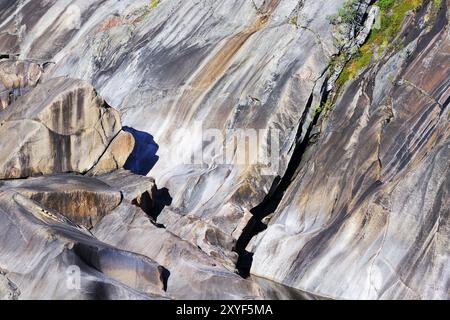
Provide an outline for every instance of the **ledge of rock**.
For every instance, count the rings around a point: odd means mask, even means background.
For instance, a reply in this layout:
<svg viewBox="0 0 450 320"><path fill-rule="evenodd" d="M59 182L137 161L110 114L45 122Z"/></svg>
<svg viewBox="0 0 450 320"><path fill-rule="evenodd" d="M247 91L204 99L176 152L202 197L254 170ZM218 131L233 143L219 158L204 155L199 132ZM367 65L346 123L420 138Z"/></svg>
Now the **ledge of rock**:
<svg viewBox="0 0 450 320"><path fill-rule="evenodd" d="M291 288L307 292L306 297L349 299L450 299L450 213L449 38L450 1L400 0L391 1L355 0L152 1L145 0L35 1L2 0L0 10L0 297L52 299L92 298L147 299L251 299L298 296ZM75 265L81 269L81 290L72 291L61 285L68 267Z"/></svg>
<svg viewBox="0 0 450 320"><path fill-rule="evenodd" d="M41 78L44 69L38 64L30 61L8 60L4 60L0 62L0 110L8 107L12 103L21 95L35 87Z"/></svg>

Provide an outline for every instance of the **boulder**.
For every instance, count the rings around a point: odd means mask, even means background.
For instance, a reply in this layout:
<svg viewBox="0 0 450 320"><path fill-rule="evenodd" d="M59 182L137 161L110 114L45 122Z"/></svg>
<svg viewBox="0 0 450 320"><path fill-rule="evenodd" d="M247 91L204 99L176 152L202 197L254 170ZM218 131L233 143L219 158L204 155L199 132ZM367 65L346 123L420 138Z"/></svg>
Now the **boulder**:
<svg viewBox="0 0 450 320"><path fill-rule="evenodd" d="M87 228L91 228L107 214L119 206L122 200L122 195L120 191L113 188L99 180L79 175L61 175L56 175L17 180L11 180L4 183L2 189L12 189L29 198L37 202L42 206L50 210L57 211L72 221Z"/></svg>
<svg viewBox="0 0 450 320"><path fill-rule="evenodd" d="M111 143L121 131L121 123L118 112L106 104L90 84L80 80L61 78L55 78L39 85L34 89L17 100L7 109L0 112L0 143L2 150L0 157L0 179L22 178L35 175L68 172L85 173L94 167L105 153L112 154L121 161L129 155L125 154L117 154L121 146L120 139L107 150ZM104 171L108 171L108 160L103 160L100 167ZM110 170L117 168L117 163L109 161Z"/></svg>

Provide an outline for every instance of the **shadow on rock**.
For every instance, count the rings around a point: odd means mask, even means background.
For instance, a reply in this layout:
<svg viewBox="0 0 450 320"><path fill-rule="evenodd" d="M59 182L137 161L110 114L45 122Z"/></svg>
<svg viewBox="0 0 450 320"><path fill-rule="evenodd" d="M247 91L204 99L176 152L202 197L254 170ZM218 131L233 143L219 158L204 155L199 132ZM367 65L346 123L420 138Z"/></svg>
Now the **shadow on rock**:
<svg viewBox="0 0 450 320"><path fill-rule="evenodd" d="M133 204L139 207L154 221L155 225L159 227L164 228L164 226L156 223L159 216L163 210L166 206L170 206L172 203L172 198L167 188L163 188L155 191L151 194L147 191L137 198L133 200L132 204Z"/></svg>
<svg viewBox="0 0 450 320"><path fill-rule="evenodd" d="M157 189L156 196L154 202L154 206L152 216L156 222L158 217L166 206L171 206L173 200L167 188L163 188L158 190Z"/></svg>
<svg viewBox="0 0 450 320"><path fill-rule="evenodd" d="M143 175L147 175L150 171L156 164L160 158L156 154L159 149L159 145L155 141L153 136L145 132L141 131L128 127L123 127L123 130L132 134L135 139L135 146L131 154L125 163L124 168L131 171L136 174Z"/></svg>

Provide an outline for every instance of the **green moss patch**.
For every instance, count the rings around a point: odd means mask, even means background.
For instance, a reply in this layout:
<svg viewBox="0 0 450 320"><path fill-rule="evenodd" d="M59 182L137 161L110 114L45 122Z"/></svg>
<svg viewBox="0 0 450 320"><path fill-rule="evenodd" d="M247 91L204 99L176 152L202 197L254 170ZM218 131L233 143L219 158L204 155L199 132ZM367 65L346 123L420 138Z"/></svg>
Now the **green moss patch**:
<svg viewBox="0 0 450 320"><path fill-rule="evenodd" d="M353 78L365 67L373 60L379 59L384 51L394 45L399 45L394 40L401 29L402 24L408 12L415 10L423 4L424 0L379 0L374 4L380 7L380 28L376 29L373 29L366 43L361 47L357 53L346 65L337 82L341 85Z"/></svg>

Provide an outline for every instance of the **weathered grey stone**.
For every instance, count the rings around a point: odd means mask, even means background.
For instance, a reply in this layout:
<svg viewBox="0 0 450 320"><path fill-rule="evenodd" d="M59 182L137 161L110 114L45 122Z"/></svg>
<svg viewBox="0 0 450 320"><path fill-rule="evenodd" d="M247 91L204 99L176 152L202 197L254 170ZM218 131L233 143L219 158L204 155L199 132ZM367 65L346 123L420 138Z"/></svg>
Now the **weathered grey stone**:
<svg viewBox="0 0 450 320"><path fill-rule="evenodd" d="M1 124L0 146L8 152L0 154L0 176L7 179L38 174L71 171L102 175L97 178L123 192L124 201L93 228L96 237L119 248L139 252L169 269L168 296L178 298L227 298L290 297L290 290L276 289L275 294L265 295L272 286L241 279L231 272L237 260L233 248L241 252L262 218L270 227L246 248L254 252L253 273L323 297L385 299L429 298L448 299L449 288L448 221L448 93L448 1L442 1L436 18L426 8L408 16L402 28L406 48L397 55L389 49L340 92L333 110L316 124L318 108L342 70L329 74L335 56L345 53L344 62L368 36L376 11L369 0L356 0L359 10L355 25L332 27L328 18L342 7L344 0L274 0L162 1L153 9L147 0L99 1L7 1L0 4L0 52L8 54L20 53L20 58L56 62L49 65L40 81L71 81L51 79L58 76L87 79L122 114L125 125L149 134L159 148L159 162L140 171L150 174L174 199L161 205L153 179L140 179L126 171L102 174L121 165L130 146L122 136L118 115L111 111L106 133L79 136L70 133L72 148L56 138L69 136L61 133L87 120L54 125L55 112L49 110L48 117L11 119ZM239 129L276 129L280 131L279 166L268 173L261 170L262 165L221 164L216 150L207 143L203 151L203 165L184 164L182 159L201 144L203 136L197 125L222 133L228 146ZM107 284L113 298L133 295L121 286ZM265 130L257 143L260 152L269 144L270 132ZM44 288L45 296L71 297L71 293ZM37 297L38 286L27 290L25 296ZM55 264L44 263L41 271L54 271ZM8 115L28 93L6 109ZM21 289L23 282L8 278ZM122 275L124 283L138 284ZM241 156L231 146L233 158ZM116 157L116 144L122 152ZM61 223L73 225L69 219Z"/></svg>
<svg viewBox="0 0 450 320"><path fill-rule="evenodd" d="M5 273L0 271L0 300L17 300L20 295L20 291L18 289L15 284L10 281Z"/></svg>
<svg viewBox="0 0 450 320"><path fill-rule="evenodd" d="M137 194L129 191L124 191L124 202L110 214L104 217L101 221L92 231L97 238L115 247L145 255L169 270L170 274L167 285L167 294L171 297L177 299L259 299L264 297L264 291L254 282L243 279L233 272L228 270L215 259L193 244L180 238L167 229L155 225L151 218L140 208L131 202ZM98 177L116 188L144 191L153 189L154 181L146 177L139 177L125 171L121 171ZM126 187L127 183L131 183L132 188ZM159 199L155 199L156 204Z"/></svg>
<svg viewBox="0 0 450 320"><path fill-rule="evenodd" d="M333 54L337 53L327 16L337 12L345 0L327 1L323 0L293 1L289 0L243 1L161 1L155 9L150 9L148 1L92 1L88 3L76 2L82 16L80 28L70 23L68 6L59 1L37 6L32 2L26 2L19 11L23 13L17 24L25 24L29 18L26 13L35 10L43 13L39 21L30 21L21 40L17 41L22 57L51 60L57 63L49 68L47 77L64 76L83 79L92 83L109 103L120 108L125 125L150 133L161 147L158 152L159 160L151 172L160 187L166 187L173 196L172 206L161 213L160 221L169 220L172 212L199 222L194 235L180 229L172 231L205 248L211 255L218 256L229 265L233 265L235 255L229 251L241 234L234 231L248 219L244 213L263 200L275 177L284 173L299 122L305 117L305 128L312 120L313 108L320 100L326 71ZM204 166L184 165L181 160L203 136L194 128L199 121L206 127L221 130L232 129L226 139L239 129L280 129L280 167L266 176L250 164L242 166L216 166L212 150L205 150ZM291 24L288 18L294 10L299 14L298 26ZM204 234L223 234L220 241L210 241ZM190 133L182 136L175 131L182 127ZM8 19L4 24L9 26L13 22ZM262 139L269 141L267 133ZM313 95L312 106L308 103ZM221 210L225 206L231 210Z"/></svg>
<svg viewBox="0 0 450 320"><path fill-rule="evenodd" d="M33 175L66 172L74 172L85 173L94 166L121 129L120 119L117 111L108 106L97 94L91 85L83 81L63 78L56 78L39 85L33 90L21 97L12 105L0 113L0 143L2 147L2 152L0 156L0 178L5 179L28 177ZM112 165L111 170L116 168Z"/></svg>
<svg viewBox="0 0 450 320"><path fill-rule="evenodd" d="M448 55L449 46L448 11L441 10L431 30L419 28L422 17L420 13L403 28L415 34L406 44L405 51L398 54L389 51L380 64L372 64L367 71L346 86L328 120L324 121L321 136L317 144L311 147L302 167L271 220L268 229L253 242L251 250L255 250L252 273L303 290L328 297L351 299L449 299L450 260L449 239L450 133L448 117L450 86ZM409 59L401 58L409 50ZM386 79L387 70L391 74L390 81Z"/></svg>
<svg viewBox="0 0 450 320"><path fill-rule="evenodd" d="M42 75L43 69L39 64L28 61L4 60L0 62L0 110L6 108L19 96L36 86Z"/></svg>

